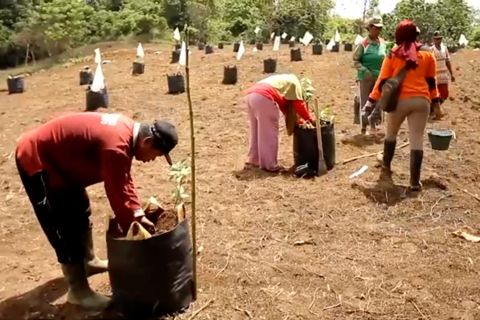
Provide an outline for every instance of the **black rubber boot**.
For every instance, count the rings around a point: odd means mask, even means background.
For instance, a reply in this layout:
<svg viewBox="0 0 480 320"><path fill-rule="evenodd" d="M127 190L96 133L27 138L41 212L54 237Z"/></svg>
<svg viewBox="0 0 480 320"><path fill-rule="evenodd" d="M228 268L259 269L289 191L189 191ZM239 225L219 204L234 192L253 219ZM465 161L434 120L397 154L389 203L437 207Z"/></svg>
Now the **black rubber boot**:
<svg viewBox="0 0 480 320"><path fill-rule="evenodd" d="M111 299L95 292L91 289L88 283L84 265L82 263L78 264L62 264L61 266L64 277L69 287L69 290L67 296L67 301L72 304L77 305L89 310L96 310L100 311L105 309L111 304Z"/></svg>
<svg viewBox="0 0 480 320"><path fill-rule="evenodd" d="M391 163L394 156L395 151L396 147L396 140L392 141L385 140L384 143L384 149L382 163L382 167L390 172L391 172Z"/></svg>
<svg viewBox="0 0 480 320"><path fill-rule="evenodd" d="M413 191L420 191L422 187L420 180L421 172L421 168L423 160L423 150L411 150L410 157L410 190Z"/></svg>

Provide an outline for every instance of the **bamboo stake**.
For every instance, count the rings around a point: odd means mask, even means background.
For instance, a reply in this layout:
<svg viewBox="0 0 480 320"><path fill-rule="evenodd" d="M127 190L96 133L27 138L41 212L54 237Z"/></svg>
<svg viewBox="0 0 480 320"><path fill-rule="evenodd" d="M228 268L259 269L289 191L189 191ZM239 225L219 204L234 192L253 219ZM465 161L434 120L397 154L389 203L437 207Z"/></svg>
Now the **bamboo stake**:
<svg viewBox="0 0 480 320"><path fill-rule="evenodd" d="M191 157L191 199L192 221L192 242L193 250L192 255L194 287L193 297L195 301L197 297L197 252L196 229L196 182L195 149L195 143L194 120L192 102L190 88L190 76L189 69L190 71L189 60L189 44L188 25L185 25L185 32L186 62L185 66L186 84L187 103L188 103L190 123Z"/></svg>
<svg viewBox="0 0 480 320"><path fill-rule="evenodd" d="M315 115L316 119L316 132L317 136L318 156L318 165L317 169L318 171L318 175L322 175L327 173L327 169L324 157L323 149L323 145L321 133L320 113L318 103L318 99L315 99L314 108Z"/></svg>

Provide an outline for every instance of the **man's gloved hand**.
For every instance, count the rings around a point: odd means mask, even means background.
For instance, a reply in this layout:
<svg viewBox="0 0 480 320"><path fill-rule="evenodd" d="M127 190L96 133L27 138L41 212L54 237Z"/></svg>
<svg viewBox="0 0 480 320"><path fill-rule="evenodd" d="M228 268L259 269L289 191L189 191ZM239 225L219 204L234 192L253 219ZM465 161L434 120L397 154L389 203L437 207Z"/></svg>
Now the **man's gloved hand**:
<svg viewBox="0 0 480 320"><path fill-rule="evenodd" d="M367 101L363 107L362 108L362 114L367 115L369 115L373 110L375 106L371 101Z"/></svg>
<svg viewBox="0 0 480 320"><path fill-rule="evenodd" d="M155 233L155 226L144 214L143 216L137 217L134 219L138 222L150 233L153 234Z"/></svg>

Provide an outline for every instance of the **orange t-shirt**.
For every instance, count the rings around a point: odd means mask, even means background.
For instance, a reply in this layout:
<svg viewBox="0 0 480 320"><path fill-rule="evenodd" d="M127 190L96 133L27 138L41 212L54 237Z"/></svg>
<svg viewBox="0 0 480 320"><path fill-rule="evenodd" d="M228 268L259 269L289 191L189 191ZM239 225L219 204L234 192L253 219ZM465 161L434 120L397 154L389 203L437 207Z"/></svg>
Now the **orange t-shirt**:
<svg viewBox="0 0 480 320"><path fill-rule="evenodd" d="M430 88L426 78L436 79L436 61L432 52L424 51L419 50L417 53L418 58L417 62L418 64L417 68L408 70L405 77L400 90L399 100L401 100L413 97L425 97L430 101L439 97L437 87ZM391 55L384 59L380 74L372 91L369 98L373 100L378 101L381 95L380 87L383 85L384 81L394 76L396 76L405 65L406 61L393 55Z"/></svg>

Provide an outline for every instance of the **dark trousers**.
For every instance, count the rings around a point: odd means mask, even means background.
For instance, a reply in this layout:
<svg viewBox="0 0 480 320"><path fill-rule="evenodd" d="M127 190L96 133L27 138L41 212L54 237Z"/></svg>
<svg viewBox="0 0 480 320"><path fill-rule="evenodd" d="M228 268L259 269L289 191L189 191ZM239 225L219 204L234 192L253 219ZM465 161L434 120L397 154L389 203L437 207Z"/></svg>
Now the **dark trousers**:
<svg viewBox="0 0 480 320"><path fill-rule="evenodd" d="M37 173L30 177L17 161L17 168L21 178L24 187L32 205L35 213L40 224L51 245L54 249L56 253L58 262L63 263L84 263L86 252L86 237L87 231L91 226L89 218L91 213L89 199L87 194L85 188L81 187L55 189L48 187L48 175L44 172Z"/></svg>

